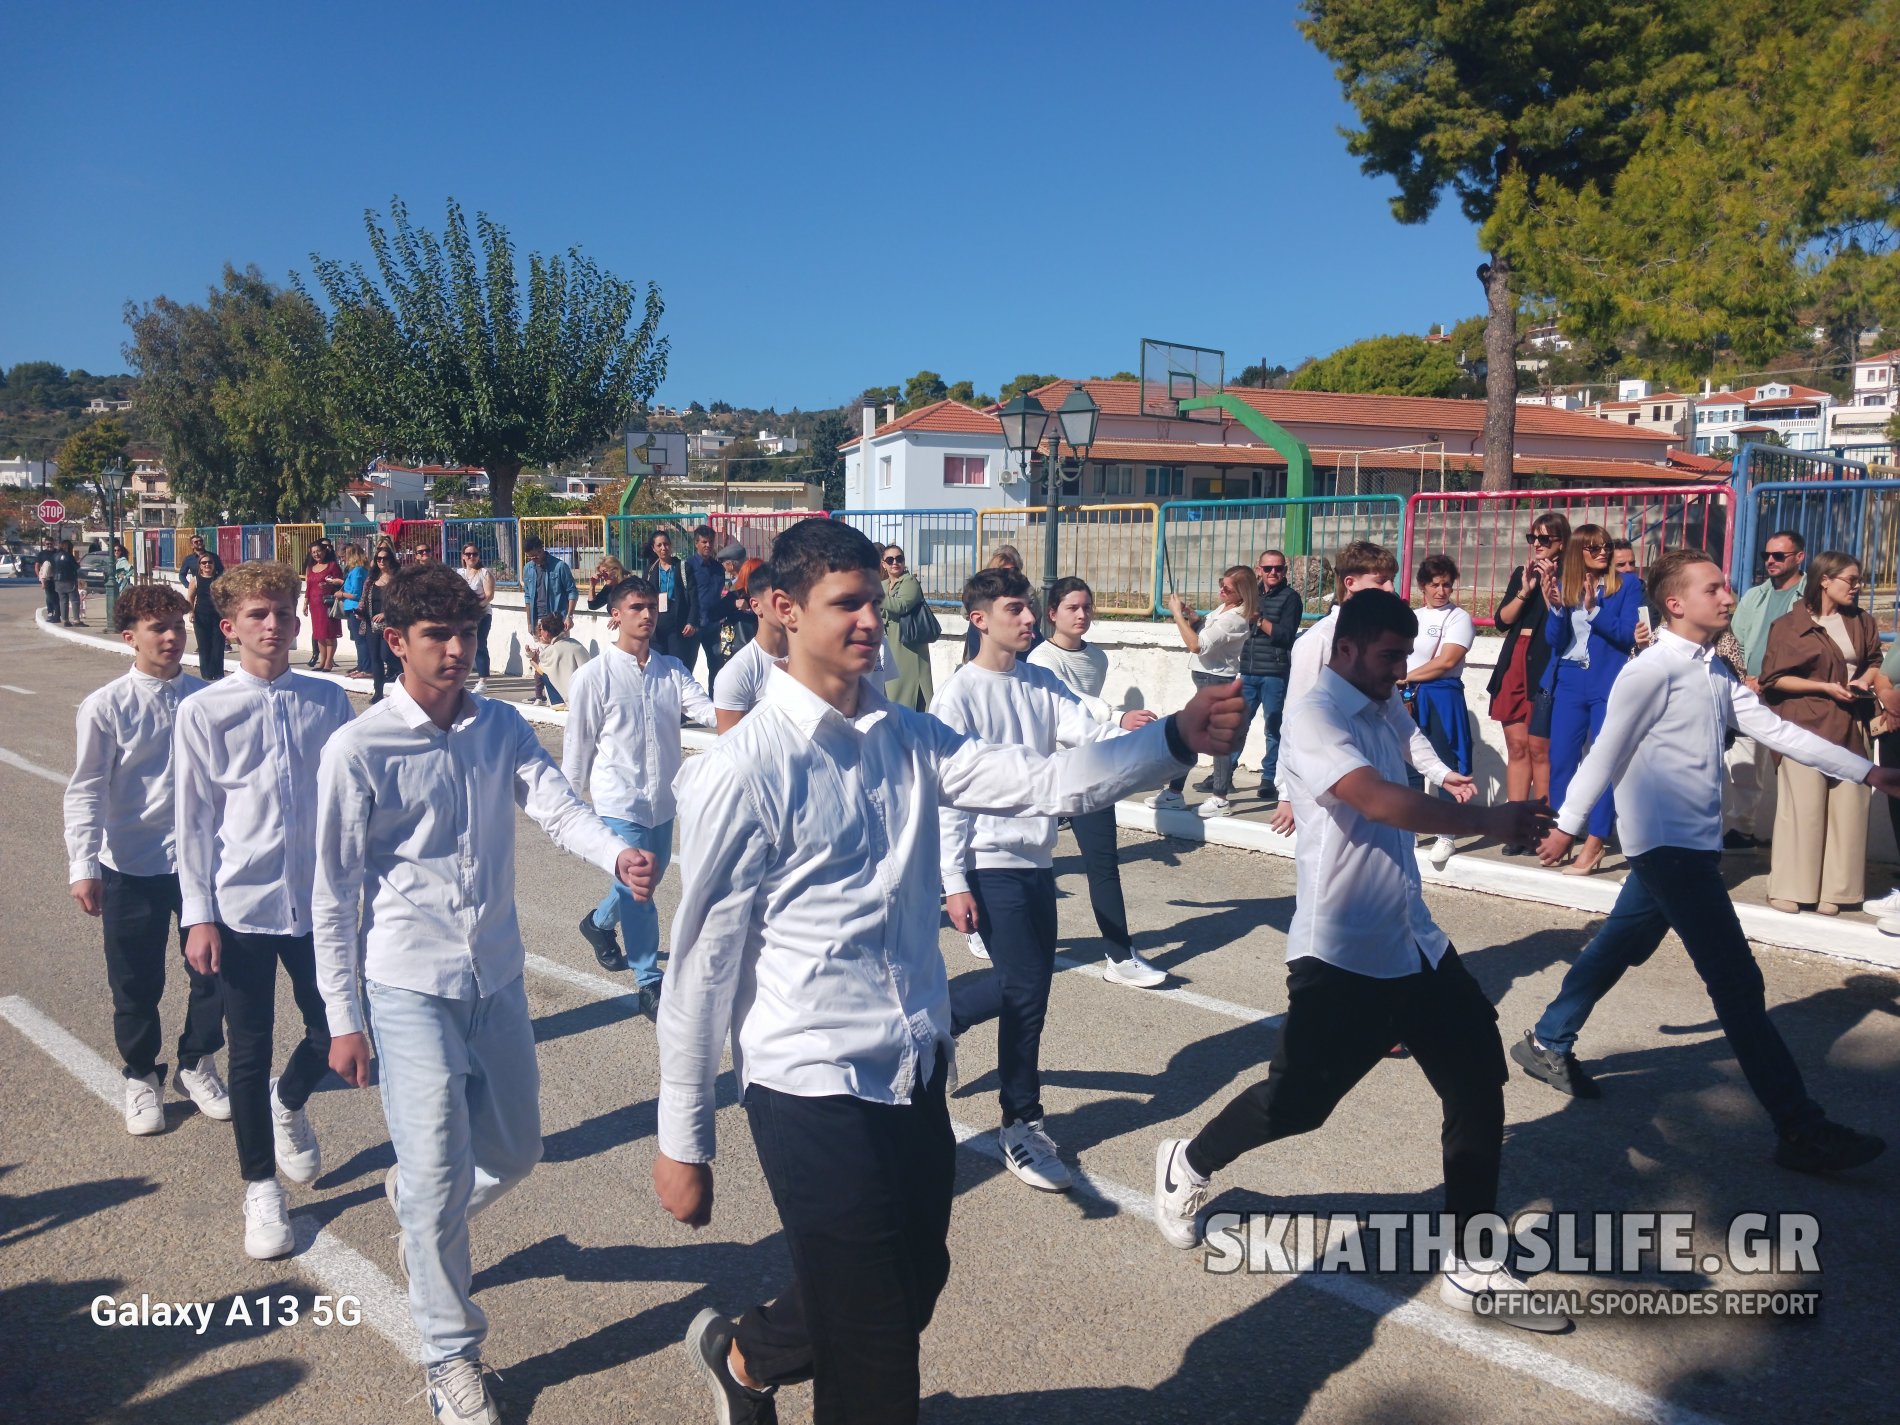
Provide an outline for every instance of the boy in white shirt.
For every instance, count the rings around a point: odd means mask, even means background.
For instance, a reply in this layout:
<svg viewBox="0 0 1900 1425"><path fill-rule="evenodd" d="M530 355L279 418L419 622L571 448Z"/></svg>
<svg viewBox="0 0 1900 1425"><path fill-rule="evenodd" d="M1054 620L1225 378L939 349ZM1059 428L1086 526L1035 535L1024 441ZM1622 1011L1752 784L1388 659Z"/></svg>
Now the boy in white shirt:
<svg viewBox="0 0 1900 1425"><path fill-rule="evenodd" d="M1083 860L1098 930L1109 946L1103 973L1108 982L1139 988L1155 988L1165 983L1166 975L1134 952L1119 873L1116 809L1109 807L1067 819ZM1026 661L1055 673L1098 719L1113 720L1115 712L1101 700L1108 674L1108 658L1102 649L1085 641L1093 620L1092 590L1084 580L1071 576L1057 580L1050 590L1050 637L1032 647Z"/></svg>
<svg viewBox="0 0 1900 1425"><path fill-rule="evenodd" d="M1055 817L980 816L948 806L939 810L941 873L952 928L982 936L995 968L957 980L951 995L952 1034L960 1036L976 1024L997 1020L999 1096L1002 1122L997 1139L1007 1168L1032 1188L1066 1192L1073 1181L1044 1125L1040 1091L1039 1054L1057 943L1057 914L1052 858L1057 832ZM1062 748L1095 741L1154 722L1152 712L1130 712L1117 723L1098 700L1099 716L1050 671L1025 661L1038 622L1027 577L1011 568L993 568L977 572L963 587L963 607L980 640L976 653L936 691L930 714L956 731L995 745L1019 745L1045 757Z"/></svg>
<svg viewBox="0 0 1900 1425"><path fill-rule="evenodd" d="M1597 1098L1601 1091L1574 1056L1574 1045L1592 1009L1628 969L1646 962L1673 928L1702 979L1747 1082L1775 1123L1777 1164L1802 1172L1833 1172L1862 1165L1885 1151L1883 1140L1831 1121L1808 1095L1798 1067L1767 1013L1763 982L1720 872L1725 733L1737 731L1778 753L1845 781L1865 783L1890 796L1900 795L1900 769L1880 767L1770 712L1712 649L1729 624L1736 600L1719 567L1699 549L1665 553L1648 571L1648 595L1667 620L1651 649L1617 675L1603 727L1580 767L1538 856L1548 866L1562 860L1606 788L1626 782L1642 790L1619 807L1619 834L1631 867L1609 918L1567 971L1559 991L1533 1030L1511 1048L1511 1057L1531 1076L1575 1097Z"/></svg>
<svg viewBox="0 0 1900 1425"><path fill-rule="evenodd" d="M382 1104L397 1160L384 1185L399 1221L411 1312L423 1344L428 1401L435 1420L455 1425L494 1425L498 1418L481 1373L486 1317L472 1301L468 1221L524 1178L541 1156L537 1066L516 908L514 841L518 805L566 850L627 878L646 862L583 805L523 717L510 705L464 690L478 645L482 600L451 569L433 563L404 567L390 587L384 636L404 670L385 698L326 747L316 788L316 955L332 1041L329 1064L352 1087L367 1085L371 1058L365 1031L374 1025Z"/></svg>
<svg viewBox="0 0 1900 1425"><path fill-rule="evenodd" d="M685 1342L724 1422L775 1420L771 1392L784 1383L813 1380L815 1422L916 1419L920 1340L949 1272L948 1235L956 1147L944 1096L951 1042L948 985L938 938L938 810L943 804L994 816L1071 814L1110 804L1121 793L1165 780L1200 751L1227 752L1240 719L1239 687L1203 690L1180 714L1138 732L1042 758L1022 746L989 746L955 732L933 717L891 704L872 678L883 636L878 551L863 534L836 520L804 519L777 537L774 600L791 642L786 668L773 670L764 704L680 774L682 892L659 1022L662 1077L654 1187L677 1220L704 1227L712 1213L716 1081L727 1044L762 1166L790 1246L795 1282L782 1297L733 1321L708 1308L694 1320Z"/></svg>
<svg viewBox="0 0 1900 1425"><path fill-rule="evenodd" d="M77 711L77 761L64 798L70 893L85 914L102 918L107 977L114 1005L114 1033L124 1068L126 1129L136 1137L161 1132L166 1127L161 1089L166 1067L154 1062L161 1047L160 1016L171 924L182 908L175 857L173 730L178 704L207 684L182 670L189 602L168 584L130 588L116 600L114 624L135 655L131 670L88 696ZM191 987L177 1046L178 1084L208 1117L228 1121L232 1109L214 1057L224 1043L222 995L216 978L185 963Z"/></svg>
<svg viewBox="0 0 1900 1425"><path fill-rule="evenodd" d="M1420 561L1413 578L1424 603L1415 612L1420 625L1400 688L1414 718L1439 757L1456 772L1471 775L1474 738L1462 680L1466 654L1475 642L1475 626L1469 614L1451 601L1459 579L1459 568L1448 556L1433 553ZM1434 839L1430 859L1442 870L1456 850L1454 838L1443 834ZM1414 789L1423 786L1414 773Z"/></svg>
<svg viewBox="0 0 1900 1425"><path fill-rule="evenodd" d="M239 649L239 669L179 704L175 723L176 847L187 958L196 970L221 977L229 1045L229 1091L241 1174L246 1182L244 1250L258 1260L287 1255L293 1246L285 1194L276 1171L302 1185L320 1173L320 1152L304 1106L328 1067L329 1036L312 953L310 901L315 857L315 776L324 744L354 716L347 694L338 685L289 670L302 582L285 564L255 560L220 575L212 590L224 638ZM303 1023L303 1034L278 1079L271 1079L277 967L281 961Z"/></svg>
<svg viewBox="0 0 1900 1425"><path fill-rule="evenodd" d="M714 681L713 700L719 734L729 732L762 700L772 666L787 656L789 648L786 632L769 597L773 586L772 566L768 560L753 569L742 592L758 621L756 635L723 665Z"/></svg>
<svg viewBox="0 0 1900 1425"><path fill-rule="evenodd" d="M616 637L598 657L579 667L568 690L569 719L564 738L563 773L575 789L589 788L595 811L625 844L652 852L656 884L671 861L675 807L673 784L682 760L682 715L703 727L714 723L713 704L682 662L650 647L657 620L658 591L644 578L631 575L609 589L608 607L617 619ZM662 981L658 960L660 934L657 910L650 900L638 901L616 880L599 904L581 918L579 930L605 969L633 969L643 1013L656 1009ZM615 936L616 924L625 935L624 953Z"/></svg>

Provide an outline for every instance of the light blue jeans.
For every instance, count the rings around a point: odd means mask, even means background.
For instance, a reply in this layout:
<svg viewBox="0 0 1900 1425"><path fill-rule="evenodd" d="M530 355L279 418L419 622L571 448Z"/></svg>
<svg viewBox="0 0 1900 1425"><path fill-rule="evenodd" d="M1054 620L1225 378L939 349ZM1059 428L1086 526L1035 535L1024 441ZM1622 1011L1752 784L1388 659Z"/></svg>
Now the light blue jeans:
<svg viewBox="0 0 1900 1425"><path fill-rule="evenodd" d="M477 1359L487 1331L486 1315L472 1301L468 1221L523 1179L542 1156L535 1046L524 983L519 979L484 998L451 999L365 981L385 1118L398 1162L398 1214L408 1262L410 1307L428 1366L457 1358Z"/></svg>
<svg viewBox="0 0 1900 1425"><path fill-rule="evenodd" d="M594 912L594 924L605 930L619 920L629 967L640 987L658 985L663 977L658 965L660 933L657 909L652 900L639 901L616 879ZM652 879L656 888L671 862L674 823L670 820L652 828L618 818L603 816L602 820L629 846L651 852L657 861Z"/></svg>

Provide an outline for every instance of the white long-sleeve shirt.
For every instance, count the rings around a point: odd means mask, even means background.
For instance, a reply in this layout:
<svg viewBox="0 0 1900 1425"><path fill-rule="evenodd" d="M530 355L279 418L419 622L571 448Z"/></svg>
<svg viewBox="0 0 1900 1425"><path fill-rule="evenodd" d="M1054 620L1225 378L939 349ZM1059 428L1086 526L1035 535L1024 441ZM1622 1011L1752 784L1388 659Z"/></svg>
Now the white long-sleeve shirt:
<svg viewBox="0 0 1900 1425"><path fill-rule="evenodd" d="M1632 794L1617 799L1618 834L1627 856L1662 847L1719 851L1723 830L1724 736L1731 728L1782 754L1843 781L1863 782L1874 763L1784 720L1766 707L1711 650L1664 629L1644 656L1630 660L1612 685L1604 724L1573 780L1558 815L1558 826L1573 836L1584 832L1591 807L1612 784L1630 783Z"/></svg>
<svg viewBox="0 0 1900 1425"><path fill-rule="evenodd" d="M1296 906L1287 934L1287 960L1313 956L1351 972L1375 978L1397 978L1419 971L1421 952L1434 967L1450 943L1423 903L1415 833L1368 819L1331 792L1341 778L1367 766L1385 780L1405 787L1407 761L1431 782L1441 783L1449 770L1417 731L1397 695L1376 702L1328 667L1308 696L1288 705L1281 747L1296 823Z"/></svg>
<svg viewBox="0 0 1900 1425"><path fill-rule="evenodd" d="M1282 740L1296 702L1314 689L1330 665L1340 604L1336 602L1325 616L1297 637L1292 648L1284 707ZM1439 759L1421 730L1414 723L1411 728L1409 761L1417 770ZM1283 755L1277 770L1277 789L1282 800L1291 798L1291 787ZM1296 827L1299 813L1295 810Z"/></svg>
<svg viewBox="0 0 1900 1425"><path fill-rule="evenodd" d="M993 744L1021 746L1045 758L1060 749L1120 734L1120 729L1097 699L1092 709L1055 674L1019 659L1008 673L995 672L972 662L961 665L935 694L929 712L955 731ZM939 811L941 876L946 894L968 892L970 869L1045 869L1051 866L1057 835L1057 819L1049 816L987 816L944 805Z"/></svg>
<svg viewBox="0 0 1900 1425"><path fill-rule="evenodd" d="M316 969L332 1034L364 1029L359 979L446 998L488 997L521 977L524 954L516 912L514 811L518 805L560 846L611 873L625 845L577 796L525 719L509 704L466 693L459 716L447 731L440 729L397 682L386 698L330 741L312 795L316 805L317 870L314 903Z"/></svg>
<svg viewBox="0 0 1900 1425"><path fill-rule="evenodd" d="M644 668L636 657L610 644L600 656L579 667L567 692L568 716L561 769L575 789L589 788L597 814L656 828L675 816L674 782L682 762L681 715L704 727L716 725L714 703L677 658L652 651Z"/></svg>
<svg viewBox="0 0 1900 1425"><path fill-rule="evenodd" d="M133 669L91 693L80 705L76 719L76 764L65 793L64 814L70 883L100 878L102 864L128 876L161 876L175 871L175 840L173 732L179 701L207 687L202 680L182 670L167 681Z"/></svg>
<svg viewBox="0 0 1900 1425"><path fill-rule="evenodd" d="M737 1079L802 1096L845 1094L878 1103L905 1103L950 1047L948 982L938 942L938 809L943 803L992 814L1066 815L1104 807L1131 790L1161 783L1188 765L1172 753L1168 721L1043 758L1023 747L987 745L954 732L934 717L890 704L868 679L861 685L858 715L848 720L783 670L773 670L766 700L711 750L693 759L679 777L681 894L658 1022L661 1066L658 1147L679 1162L709 1162L714 1154L714 1083L728 1038Z"/></svg>
<svg viewBox="0 0 1900 1425"><path fill-rule="evenodd" d="M311 930L310 903L315 866L316 780L323 747L354 715L347 693L337 685L290 670L268 682L239 668L179 705L174 731L176 858L182 897L181 926L212 922L249 933L300 936Z"/></svg>

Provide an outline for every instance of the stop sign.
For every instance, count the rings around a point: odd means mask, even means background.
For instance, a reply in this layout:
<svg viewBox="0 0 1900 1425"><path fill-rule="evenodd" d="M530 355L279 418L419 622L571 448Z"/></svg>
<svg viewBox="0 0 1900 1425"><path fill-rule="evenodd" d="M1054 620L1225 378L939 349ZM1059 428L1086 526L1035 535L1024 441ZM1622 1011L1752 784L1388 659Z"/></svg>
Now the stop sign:
<svg viewBox="0 0 1900 1425"><path fill-rule="evenodd" d="M62 502L50 497L41 501L36 508L36 514L41 523L49 526L61 524L66 518L66 510Z"/></svg>

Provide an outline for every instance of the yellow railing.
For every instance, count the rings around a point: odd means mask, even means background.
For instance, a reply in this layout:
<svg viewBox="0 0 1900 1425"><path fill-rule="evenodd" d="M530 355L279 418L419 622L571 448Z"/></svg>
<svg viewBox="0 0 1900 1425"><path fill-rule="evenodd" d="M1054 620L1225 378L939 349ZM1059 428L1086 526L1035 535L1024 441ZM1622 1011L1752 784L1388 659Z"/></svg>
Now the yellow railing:
<svg viewBox="0 0 1900 1425"><path fill-rule="evenodd" d="M1148 616L1153 613L1154 583L1160 536L1159 506L1152 504L1093 504L1060 507L1057 519L1058 574L1079 573L1090 585L1098 613ZM1046 507L978 509L977 513L977 564L985 568L998 545L1014 544L1033 583L1039 582L1047 516Z"/></svg>
<svg viewBox="0 0 1900 1425"><path fill-rule="evenodd" d="M301 574L304 568L304 560L312 544L324 537L325 525L318 524L280 524L275 527L275 558Z"/></svg>
<svg viewBox="0 0 1900 1425"><path fill-rule="evenodd" d="M568 562L577 580L591 579L597 565L607 552L605 518L601 516L524 517L518 521L521 540L537 535L541 539L546 550Z"/></svg>

